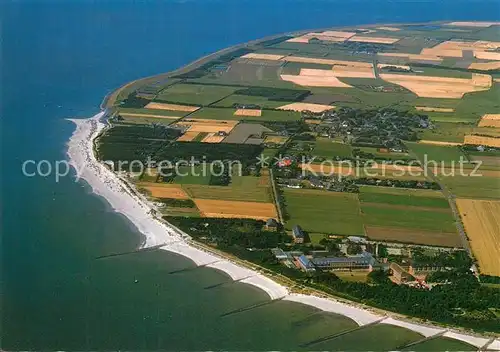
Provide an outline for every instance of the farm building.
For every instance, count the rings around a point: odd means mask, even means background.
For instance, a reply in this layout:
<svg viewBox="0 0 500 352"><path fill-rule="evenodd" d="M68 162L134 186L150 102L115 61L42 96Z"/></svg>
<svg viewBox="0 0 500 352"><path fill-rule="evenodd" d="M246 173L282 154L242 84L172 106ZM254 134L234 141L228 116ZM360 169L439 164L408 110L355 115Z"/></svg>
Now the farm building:
<svg viewBox="0 0 500 352"><path fill-rule="evenodd" d="M268 231L277 231L279 225L277 221L273 218L271 218L266 221L265 229Z"/></svg>
<svg viewBox="0 0 500 352"><path fill-rule="evenodd" d="M297 262L300 268L306 272L315 271L315 269L313 263L304 255L302 255L297 258Z"/></svg>
<svg viewBox="0 0 500 352"><path fill-rule="evenodd" d="M312 259L312 263L318 268L325 269L342 271L351 270L364 270L371 271L375 262L375 260L371 254L367 252L365 252L359 255L348 257L336 257L314 258Z"/></svg>
<svg viewBox="0 0 500 352"><path fill-rule="evenodd" d="M300 226L296 225L295 225L292 230L292 235L294 239L294 242L298 244L304 243L305 236L303 231Z"/></svg>
<svg viewBox="0 0 500 352"><path fill-rule="evenodd" d="M281 249L279 248L273 248L275 249L271 249L272 254L274 255L276 259L280 260L284 260L288 258L290 256Z"/></svg>
<svg viewBox="0 0 500 352"><path fill-rule="evenodd" d="M409 273L402 267L399 264L395 263L391 263L390 268L390 274L392 274L393 281L399 284L405 283L409 281L413 281L414 280L413 276Z"/></svg>

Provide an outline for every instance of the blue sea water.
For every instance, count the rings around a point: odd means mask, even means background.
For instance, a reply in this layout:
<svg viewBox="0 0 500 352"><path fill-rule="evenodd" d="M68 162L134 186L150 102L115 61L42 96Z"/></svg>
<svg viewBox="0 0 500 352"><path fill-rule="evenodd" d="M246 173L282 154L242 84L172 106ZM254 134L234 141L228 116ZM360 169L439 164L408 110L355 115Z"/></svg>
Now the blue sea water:
<svg viewBox="0 0 500 352"><path fill-rule="evenodd" d="M268 300L262 291L240 284L234 284L223 274L207 268L171 275L173 270L194 266L189 260L169 253L151 253L96 262L95 256L136 248L141 236L123 217L111 211L103 200L92 195L86 186L67 177L58 182L52 177L24 177L21 168L25 160L47 160L53 165L56 160L65 159L66 143L74 128L65 118L90 116L96 113L103 96L114 88L130 80L175 69L211 52L238 43L286 31L356 24L450 20L499 20L499 1L470 1L454 0L420 1L237 0L140 2L126 1L64 1L3 1L0 6L1 34L1 206L1 348L13 350L62 349L66 350L143 349L197 350L216 349L247 350L297 349L307 341L352 327L352 322L343 317L315 314L313 309L296 304L280 302L242 313L222 318L222 313ZM393 333L380 338L380 345L365 348L391 349L402 343L395 338L408 333L394 327ZM352 349L333 344L321 348ZM204 289L218 283L226 283L216 289Z"/></svg>

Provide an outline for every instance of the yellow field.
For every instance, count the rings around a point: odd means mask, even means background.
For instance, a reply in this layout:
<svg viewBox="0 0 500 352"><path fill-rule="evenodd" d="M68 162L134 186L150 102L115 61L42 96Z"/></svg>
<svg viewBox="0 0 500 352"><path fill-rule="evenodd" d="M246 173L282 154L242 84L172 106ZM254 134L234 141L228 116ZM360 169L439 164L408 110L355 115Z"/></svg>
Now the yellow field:
<svg viewBox="0 0 500 352"><path fill-rule="evenodd" d="M289 81L302 86L315 87L331 87L352 88L352 86L342 82L334 75L333 71L329 70L313 69L308 69L302 68L299 75L281 75L281 79L285 81Z"/></svg>
<svg viewBox="0 0 500 352"><path fill-rule="evenodd" d="M210 133L204 138L203 138L202 142L205 143L219 143L223 141L225 137L223 136L218 136L214 134L216 133Z"/></svg>
<svg viewBox="0 0 500 352"><path fill-rule="evenodd" d="M477 145L481 145L500 148L500 138L471 135L466 135L464 139L464 144Z"/></svg>
<svg viewBox="0 0 500 352"><path fill-rule="evenodd" d="M197 137L200 132L196 131L187 131L181 136L177 139L177 141L182 142L187 142L191 141Z"/></svg>
<svg viewBox="0 0 500 352"><path fill-rule="evenodd" d="M304 122L308 124L321 124L321 120L315 119L305 119Z"/></svg>
<svg viewBox="0 0 500 352"><path fill-rule="evenodd" d="M378 37L371 37L359 35L350 38L349 41L356 42L374 43L387 44L391 44L395 43L401 39L401 38Z"/></svg>
<svg viewBox="0 0 500 352"><path fill-rule="evenodd" d="M479 59L494 60L500 60L500 53L496 52L489 52L488 50L500 48L500 42L484 41L468 41L450 40L441 43L431 48L426 48L422 49L421 54L426 55L432 55L442 57L449 57L462 58L465 50L469 51L473 51L475 57ZM477 64L477 69L485 65L483 64ZM476 65L475 63L470 66Z"/></svg>
<svg viewBox="0 0 500 352"><path fill-rule="evenodd" d="M293 103L278 107L277 109L283 110L300 111L298 112L306 111L310 111L316 113L320 113L325 111L330 110L335 108L335 106L326 105L309 103Z"/></svg>
<svg viewBox="0 0 500 352"><path fill-rule="evenodd" d="M284 57L283 55L263 54L254 53L251 53L241 56L241 58L248 59L253 59L272 60L279 60L283 58Z"/></svg>
<svg viewBox="0 0 500 352"><path fill-rule="evenodd" d="M462 145L462 143L450 142L437 141L427 140L421 140L417 143L428 144L440 145L449 146L457 146Z"/></svg>
<svg viewBox="0 0 500 352"><path fill-rule="evenodd" d="M189 199L189 197L184 191L180 185L176 184L169 184L147 183L139 183L138 186L147 190L151 193L152 197L159 198L187 199Z"/></svg>
<svg viewBox="0 0 500 352"><path fill-rule="evenodd" d="M182 126L189 126L189 132L204 132L209 133L223 131L229 133L238 123L238 121L226 120L221 120L199 119L185 119L180 121L175 125Z"/></svg>
<svg viewBox="0 0 500 352"><path fill-rule="evenodd" d="M500 53L496 52L477 51L474 51L474 55L477 59L492 60L496 60L496 61L500 60Z"/></svg>
<svg viewBox="0 0 500 352"><path fill-rule="evenodd" d="M174 121L180 119L181 117L170 116L158 115L145 114L135 113L121 113L119 114L123 117L129 117L148 118L154 118L165 119Z"/></svg>
<svg viewBox="0 0 500 352"><path fill-rule="evenodd" d="M159 103L155 102L151 102L146 105L145 108L150 109L170 110L174 111L191 112L197 111L200 107L191 106L175 104Z"/></svg>
<svg viewBox="0 0 500 352"><path fill-rule="evenodd" d="M466 93L489 90L492 85L492 78L490 75L478 74L473 74L471 79L425 76L390 74L380 74L380 77L384 80L404 87L411 91L420 97L441 98L447 98L460 99Z"/></svg>
<svg viewBox="0 0 500 352"><path fill-rule="evenodd" d="M500 276L500 201L492 201L465 199L457 199L457 204L468 236L472 250L478 262L481 273L488 275Z"/></svg>
<svg viewBox="0 0 500 352"><path fill-rule="evenodd" d="M237 109L234 113L235 116L243 116L258 117L262 116L262 110L258 109Z"/></svg>
<svg viewBox="0 0 500 352"><path fill-rule="evenodd" d="M480 121L478 126L481 127L499 127L500 129L500 114L487 114L483 115Z"/></svg>
<svg viewBox="0 0 500 352"><path fill-rule="evenodd" d="M416 110L420 111L431 112L454 112L454 109L452 108L445 108L431 107L415 106Z"/></svg>
<svg viewBox="0 0 500 352"><path fill-rule="evenodd" d="M500 61L490 61L492 62L471 63L473 64L469 65L468 69L487 70L496 70L500 69ZM499 54L499 58L500 60L500 56Z"/></svg>
<svg viewBox="0 0 500 352"><path fill-rule="evenodd" d="M249 202L239 201L211 200L205 199L193 199L196 205L204 217L225 218L247 218L261 220L266 220L270 218L277 218L276 206L272 203Z"/></svg>

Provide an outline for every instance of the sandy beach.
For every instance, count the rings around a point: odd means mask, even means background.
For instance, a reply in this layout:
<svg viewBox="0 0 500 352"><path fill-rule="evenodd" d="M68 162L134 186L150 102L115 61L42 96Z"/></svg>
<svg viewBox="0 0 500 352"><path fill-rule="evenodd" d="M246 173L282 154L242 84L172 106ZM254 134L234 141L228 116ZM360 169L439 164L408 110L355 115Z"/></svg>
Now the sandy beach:
<svg viewBox="0 0 500 352"><path fill-rule="evenodd" d="M424 337L429 337L444 333L448 337L464 341L479 348L489 345L496 346L500 345L500 341L487 338L467 335L439 327L405 322L383 314L375 313L356 304L348 304L342 301L307 295L291 293L288 288L276 282L259 272L252 270L222 256L190 245L190 236L153 215L154 205L134 191L128 183L96 160L93 150L93 141L106 126L104 111L89 119L69 119L77 126L68 143L68 149L67 153L70 164L77 172L77 179L83 179L90 185L94 193L105 198L114 210L126 216L144 236L143 248L161 245L161 249L180 254L190 259L198 266L205 266L225 272L233 280L255 286L263 290L273 299L283 299L309 305L321 310L343 315L352 319L360 326L378 322L387 324L396 325L418 332Z"/></svg>

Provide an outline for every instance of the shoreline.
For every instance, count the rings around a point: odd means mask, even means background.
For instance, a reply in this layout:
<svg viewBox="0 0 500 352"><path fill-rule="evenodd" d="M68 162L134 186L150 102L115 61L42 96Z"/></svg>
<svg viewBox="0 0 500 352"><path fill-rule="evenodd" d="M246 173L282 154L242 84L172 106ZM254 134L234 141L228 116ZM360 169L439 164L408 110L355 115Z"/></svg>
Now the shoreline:
<svg viewBox="0 0 500 352"><path fill-rule="evenodd" d="M409 321L396 313L382 311L352 302L346 303L345 300L335 299L325 293L320 296L294 293L288 287L279 283L263 273L256 265L245 265L244 261L235 259L217 250L213 250L191 240L190 236L163 220L155 217L153 204L135 191L132 185L97 160L94 153L94 140L108 125L101 120L107 116L105 110L88 119L67 119L75 124L76 128L69 140L67 154L70 164L77 172L76 181L83 179L89 184L93 193L104 198L115 211L127 217L144 237L142 248L157 246L164 250L179 254L191 260L198 266L205 266L225 272L233 281L245 283L256 287L267 293L272 300L285 300L308 305L320 310L342 315L353 320L360 326L377 323L395 325L420 333L425 338L444 336L465 342L477 348L500 345L500 339L483 336L465 334L455 329L426 324L417 324Z"/></svg>

